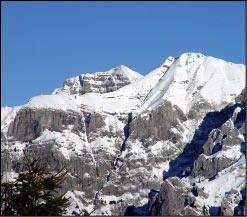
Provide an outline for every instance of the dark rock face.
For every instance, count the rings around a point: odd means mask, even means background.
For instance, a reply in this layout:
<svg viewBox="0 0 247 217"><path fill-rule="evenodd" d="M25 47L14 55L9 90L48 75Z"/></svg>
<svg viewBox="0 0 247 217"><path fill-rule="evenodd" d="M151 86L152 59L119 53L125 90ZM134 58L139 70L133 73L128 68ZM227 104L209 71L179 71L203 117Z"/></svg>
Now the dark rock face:
<svg viewBox="0 0 247 217"><path fill-rule="evenodd" d="M231 165L234 161L234 159L230 159L226 157L223 158L215 156L207 158L206 156L210 156L222 150L225 151L236 144L241 144L242 140L238 137L241 135L241 128L245 128L243 122L239 130L233 127L233 123L234 123L239 113L234 112L241 107L236 107L232 115L227 121L218 128L214 129L209 133L208 138L206 142L203 146L203 154L200 155L194 163L192 169L192 176L194 177L201 176L206 178L210 178L214 177L217 173Z"/></svg>
<svg viewBox="0 0 247 217"><path fill-rule="evenodd" d="M49 109L36 109L24 108L19 111L15 118L13 122L10 126L8 130L8 136L13 136L17 140L26 142L34 139L40 136L41 132L47 129L54 131L60 132L68 127L68 125L73 125L73 131L78 132L76 131L85 132L84 121L82 115L73 111L67 113L67 112L56 110L53 111Z"/></svg>
<svg viewBox="0 0 247 217"><path fill-rule="evenodd" d="M86 80L84 80L82 75L80 75L79 78L80 83L81 87L80 91L79 89L79 94L82 95L86 93L92 92L92 87L91 87L92 85ZM78 93L74 91L73 95L74 94L76 94ZM72 83L71 85L73 85Z"/></svg>
<svg viewBox="0 0 247 217"><path fill-rule="evenodd" d="M92 141L99 136L100 132L98 132L98 129L105 126L104 118L99 114L95 113L90 113L88 114L84 114L86 118L85 119L85 124L87 136L88 141L90 142Z"/></svg>
<svg viewBox="0 0 247 217"><path fill-rule="evenodd" d="M92 154L87 148L83 148L79 153L72 154L69 159L65 158L63 154L58 150L62 145L55 142L57 141L51 141L44 144L29 144L26 150L31 157L31 158L38 157L40 158L39 162L43 165L47 165L52 168L58 171L64 166L68 172L69 172L65 181L63 184L63 188L58 191L64 192L74 190L82 191L85 193L84 197L85 201L83 201L86 205L89 201L93 201L95 195L95 191L102 188L102 187L106 181L107 171L112 170L114 166L112 162L114 161L115 157L110 155L105 155L103 160L101 153L92 155ZM22 172L26 170L23 155L21 158L14 152L10 150L9 152L3 152L1 159L1 170L2 172L6 171L6 165L8 172L12 170L18 173ZM94 156L97 157L95 160Z"/></svg>
<svg viewBox="0 0 247 217"><path fill-rule="evenodd" d="M202 99L201 101L200 99L200 102L195 103L191 109L190 110L188 114L188 118L194 120L192 119L197 120L205 116L208 112L208 111L213 110L214 110L213 106L209 103L206 101Z"/></svg>
<svg viewBox="0 0 247 217"><path fill-rule="evenodd" d="M57 172L64 166L69 173L63 185L63 189L59 189L59 191L64 192L71 190L83 190L85 193L85 198L92 199L94 195L94 189L97 189L101 185L99 175L97 175L96 170L97 169L92 162L93 160L91 154L84 149L80 155L81 156L72 156L69 160L64 157L62 153L57 150L59 146L56 142L51 142L43 146L35 145L30 145L27 151L31 158L39 156L40 160L38 161L43 165L47 165L51 168L54 168ZM15 158L10 165L12 169L18 173L26 170L24 163L24 157L20 158Z"/></svg>
<svg viewBox="0 0 247 217"><path fill-rule="evenodd" d="M192 171L192 176L195 177L204 177L207 179L214 177L217 173L231 165L233 160L232 159L222 158L212 158L206 159L204 155L200 155L199 157L194 163Z"/></svg>
<svg viewBox="0 0 247 217"><path fill-rule="evenodd" d="M58 110L42 109L38 109L22 108L18 113L15 118L13 122L10 126L8 130L8 136L13 136L17 140L25 142L35 139L40 136L42 132L46 129L52 131L61 132L65 129L68 129L69 126L72 126L72 132L79 133L79 132L88 134L87 135L90 142L93 139L98 136L97 133L99 128L105 126L104 119L100 114L94 113L81 114L73 111L67 112L62 111Z"/></svg>
<svg viewBox="0 0 247 217"><path fill-rule="evenodd" d="M240 201L240 194L239 192L235 190L230 190L232 191L228 193L226 197L224 197L222 203L221 202L220 213L218 213L222 216L233 216L234 214L234 210L232 209L232 205L238 206L237 205Z"/></svg>
<svg viewBox="0 0 247 217"><path fill-rule="evenodd" d="M197 209L196 211L195 201L195 197L190 195L191 190L190 188L186 188L182 182L177 178L176 177L172 177L164 181L164 182L161 187L160 191L156 197L156 199L152 201L149 205L150 213L151 215L155 215L161 216L165 214L166 215L198 215L199 213Z"/></svg>
<svg viewBox="0 0 247 217"><path fill-rule="evenodd" d="M103 93L112 92L117 90L122 87L127 85L141 78L142 76L135 72L133 72L135 76L135 78L131 78L134 80L130 80L126 75L124 71L129 70L131 70L124 66L120 66L111 70L111 72L99 72L92 74L82 74L79 76L66 80L63 85L62 88L56 90L54 93L55 94L63 92L69 93L71 95L77 94L78 95L83 95L83 94L92 92Z"/></svg>
<svg viewBox="0 0 247 217"><path fill-rule="evenodd" d="M246 104L247 94L247 88L245 87L242 91L240 95L236 97L235 101L236 103L245 102Z"/></svg>
<svg viewBox="0 0 247 217"><path fill-rule="evenodd" d="M194 171L198 176L196 170L200 170L201 172L203 163L204 162L205 169L209 169L211 167L208 165L213 164L210 166L214 167L214 162L210 164L210 160L205 163L205 159L203 157L199 158L199 157L203 152L210 155L219 151L224 147L223 143L225 144L227 140L227 137L225 133L231 134L234 127L230 123L230 126L228 120L234 119L233 114L236 109L239 105L235 105L231 106L227 106L220 111L212 112L208 112L196 130L192 139L191 142L185 145L182 153L176 158L170 162L170 167L169 171L164 174L164 178L173 176L177 176L181 177L190 175L193 170L193 164L198 169L194 169ZM230 161L226 160L215 160L218 164L219 168L215 169L218 173L220 168L222 169L226 168L222 165L229 166ZM235 132L236 141L241 141L241 139L237 138L239 134L238 132ZM218 134L221 128L223 133L218 138ZM217 139L221 139L221 143L216 143ZM214 139L213 133L217 130L216 134ZM232 140L231 136L228 137ZM210 173L216 173L211 171ZM225 127L228 126L228 128Z"/></svg>
<svg viewBox="0 0 247 217"><path fill-rule="evenodd" d="M79 94L83 95L83 94L91 92L98 92L103 93L112 92L122 87L131 83L129 79L123 75L120 74L116 75L103 74L101 75L99 74L94 76L90 75L79 76L79 77L81 88L79 92Z"/></svg>
<svg viewBox="0 0 247 217"><path fill-rule="evenodd" d="M134 140L138 139L145 142L147 144L149 143L146 140L151 138L154 141L166 140L169 139L175 143L182 137L178 134L173 133L170 128L178 126L177 125L179 120L184 121L186 120L186 118L182 111L177 107L173 107L171 103L167 101L164 102L164 103L155 110L150 113L147 118L138 117L131 122L130 127L130 140Z"/></svg>
<svg viewBox="0 0 247 217"><path fill-rule="evenodd" d="M232 201L233 200L229 201L232 203L233 201L235 205L238 200L239 201L238 205L236 206L235 206L234 211L234 215L237 216L237 215L240 216L246 216L246 212L247 214L246 209L247 209L246 202L246 187L240 191L241 196L237 193L238 196L240 196L240 202L239 199L239 198L234 195L234 199L236 200Z"/></svg>

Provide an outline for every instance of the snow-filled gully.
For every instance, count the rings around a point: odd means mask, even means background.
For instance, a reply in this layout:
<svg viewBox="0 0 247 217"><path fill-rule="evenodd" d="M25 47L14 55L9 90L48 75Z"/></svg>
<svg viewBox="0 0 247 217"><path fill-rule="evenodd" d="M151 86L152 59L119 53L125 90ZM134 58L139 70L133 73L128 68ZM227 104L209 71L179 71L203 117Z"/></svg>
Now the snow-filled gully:
<svg viewBox="0 0 247 217"><path fill-rule="evenodd" d="M119 167L118 162L122 155L123 151L125 151L125 148L126 142L128 139L130 135L129 129L129 125L133 119L132 118L132 113L129 113L128 116L128 122L125 126L123 130L124 130L124 140L121 147L120 152L120 153L116 158L114 161L114 169L115 171L119 171L119 168L120 170L123 164L120 166ZM96 199L97 201L98 197L99 192L103 190L104 186L104 185L97 191L96 191L94 199L94 204L96 204ZM110 177L112 173L112 171L110 171L106 178L106 182L107 184L110 180Z"/></svg>

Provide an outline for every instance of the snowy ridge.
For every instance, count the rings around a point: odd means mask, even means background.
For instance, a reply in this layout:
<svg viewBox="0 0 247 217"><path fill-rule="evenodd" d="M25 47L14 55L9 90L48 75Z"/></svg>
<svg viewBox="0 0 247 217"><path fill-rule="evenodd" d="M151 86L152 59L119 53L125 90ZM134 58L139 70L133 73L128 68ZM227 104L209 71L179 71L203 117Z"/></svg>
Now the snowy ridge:
<svg viewBox="0 0 247 217"><path fill-rule="evenodd" d="M241 92L245 85L245 65L229 63L222 60L196 53L186 53L175 59L170 57L159 67L142 78L126 67L121 66L106 72L110 74L123 73L128 75L131 79L140 78L140 79L113 92L105 93L87 93L83 95L77 96L70 95L68 91L64 90L61 92L56 89L52 95L47 95L37 96L31 99L25 106L30 107L34 107L57 108L65 110L69 109L78 111L82 107L85 109L97 112L116 113L126 113L133 112L137 114L144 112L146 110L152 110L163 103L166 100L179 107L184 113L188 113L195 103L199 102L202 99L220 109L227 103L234 102L234 98ZM79 83L79 77L69 79L70 82Z"/></svg>
<svg viewBox="0 0 247 217"><path fill-rule="evenodd" d="M105 72L108 73L109 73L109 74L114 76L115 75L121 75L126 77L132 82L136 81L143 77L142 75L132 70L126 66L122 65L119 66L114 68L109 71ZM100 73L99 71L98 73Z"/></svg>
<svg viewBox="0 0 247 217"><path fill-rule="evenodd" d="M11 122L13 122L15 117L17 113L21 108L23 106L17 106L13 107L2 107L1 110L1 132L2 132L6 133Z"/></svg>
<svg viewBox="0 0 247 217"><path fill-rule="evenodd" d="M217 105L221 109L224 102L234 102L234 98L242 91L245 86L245 65L229 63L212 57L205 57L204 55L197 53L185 53L176 60L167 71L160 81L151 91L148 95L140 111L147 110L152 110L161 104L164 100L168 100L182 109L187 114L193 105L201 99L203 99L210 103Z"/></svg>
<svg viewBox="0 0 247 217"><path fill-rule="evenodd" d="M64 82L63 87L57 88L51 93L53 94L70 95L72 91L79 92L80 87L80 83L79 76L75 76L77 77L73 77L68 79Z"/></svg>
<svg viewBox="0 0 247 217"><path fill-rule="evenodd" d="M134 112L137 108L141 107L143 103L146 96L151 90L159 81L173 61L173 58L169 57L162 65L162 66L154 70L142 78L113 92L101 94L99 93L88 93L81 96L76 97L77 104L83 105L83 107L89 110L92 110L96 112L117 113L125 113Z"/></svg>
<svg viewBox="0 0 247 217"><path fill-rule="evenodd" d="M77 106L75 101L74 98L68 96L62 95L39 95L41 96L37 96L30 99L28 103L23 106L23 107L32 108L45 108L56 109L65 111L69 110L73 110L78 112L80 111Z"/></svg>

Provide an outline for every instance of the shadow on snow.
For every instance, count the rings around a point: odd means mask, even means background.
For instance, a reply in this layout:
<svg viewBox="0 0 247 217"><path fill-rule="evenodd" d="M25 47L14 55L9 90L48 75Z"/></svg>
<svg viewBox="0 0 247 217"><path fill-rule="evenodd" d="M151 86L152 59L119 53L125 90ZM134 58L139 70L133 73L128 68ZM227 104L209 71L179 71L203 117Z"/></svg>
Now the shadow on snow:
<svg viewBox="0 0 247 217"><path fill-rule="evenodd" d="M164 180L168 178L168 177L172 177L177 176L181 178L190 174L190 168L194 163L195 161L203 151L203 146L206 142L208 138L209 133L214 129L218 128L223 124L229 119L231 118L236 107L242 107L242 104L236 104L233 106L228 106L224 108L220 111L211 112L207 113L202 122L199 126L195 133L191 142L186 145L182 153L175 159L170 161L169 166L170 166L168 171L163 171L163 178ZM239 124L240 119L237 118ZM241 116L242 118L242 113Z"/></svg>
<svg viewBox="0 0 247 217"><path fill-rule="evenodd" d="M199 126L195 133L191 142L186 145L182 153L175 159L170 161L169 166L170 166L168 172L163 171L163 180L167 179L168 177L172 177L177 176L181 178L190 175L190 169L192 165L193 165L195 161L203 151L203 146L206 142L208 140L208 136L211 131L218 128L228 120L232 117L234 110L238 107L242 108L236 119L234 123L234 127L238 129L240 128L245 119L246 112L245 103L239 103L232 106L228 106L224 108L220 111L211 112L207 113L202 122ZM148 204L144 205L139 207L133 206L128 206L125 212L124 216L144 216L151 215L148 208ZM218 215L220 207L210 207L209 211L211 215ZM245 141L241 145L241 151L244 151L246 143L246 134L244 135ZM157 191L151 190L149 193L149 197L155 194L159 192ZM126 138L128 138L128 129L126 129ZM215 151L218 152L217 146ZM225 135L222 137L224 138L227 136ZM240 206L243 204L239 204Z"/></svg>

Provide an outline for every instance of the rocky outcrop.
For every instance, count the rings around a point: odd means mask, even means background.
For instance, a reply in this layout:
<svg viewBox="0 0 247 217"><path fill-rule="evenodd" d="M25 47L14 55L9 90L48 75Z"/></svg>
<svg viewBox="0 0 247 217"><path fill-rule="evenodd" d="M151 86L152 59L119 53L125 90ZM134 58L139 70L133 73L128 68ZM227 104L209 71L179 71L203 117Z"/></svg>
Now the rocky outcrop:
<svg viewBox="0 0 247 217"><path fill-rule="evenodd" d="M100 73L97 74L92 76L91 74L80 75L79 78L80 83L81 87L79 91L79 94L82 95L86 93L93 92L98 92L103 93L112 92L118 89L131 83L129 79L125 76L122 74L111 75L107 74L98 74Z"/></svg>
<svg viewBox="0 0 247 217"><path fill-rule="evenodd" d="M228 191L222 201L220 208L220 215L223 216L234 216L232 215L244 216L244 204L245 203L241 203L240 204L241 198L243 202L245 201L245 199L244 195L242 196L240 192L234 189L232 189L229 193ZM244 191L243 189L242 191Z"/></svg>
<svg viewBox="0 0 247 217"><path fill-rule="evenodd" d="M240 137L242 134L244 127L245 129L245 124L242 122L238 130L235 126L237 125L233 123L235 123L238 116L242 111L240 106L236 106L229 119L218 128L213 129L209 134L206 142L203 146L203 153L197 158L192 167L192 176L195 177L199 176L207 178L212 178L219 172L231 165L235 160L235 158L223 157L218 157L217 154L221 152L225 152L232 148L235 144L240 144L244 141Z"/></svg>
<svg viewBox="0 0 247 217"><path fill-rule="evenodd" d="M156 215L160 216L167 215L174 215L178 216L182 215L197 216L202 214L202 207L198 207L197 203L196 202L196 197L191 195L192 188L191 188L187 186L186 188L185 183L184 183L179 179L176 177L172 177L174 178L170 178L166 179L162 185L159 193L155 195L155 198L152 198L149 202L149 207L150 215Z"/></svg>
<svg viewBox="0 0 247 217"><path fill-rule="evenodd" d="M203 99L201 99L201 100L193 105L188 114L188 118L194 120L198 120L204 117L205 117L206 114L210 111L216 110L215 109L215 107L211 104Z"/></svg>
<svg viewBox="0 0 247 217"><path fill-rule="evenodd" d="M104 117L97 113L80 113L73 111L69 111L67 112L59 110L45 109L40 109L22 108L17 114L14 120L9 127L7 135L14 138L16 140L26 142L30 141L39 137L44 130L47 129L51 131L61 132L65 129L70 129L76 133L86 133L89 141L92 141L100 135L97 134L99 129L105 126ZM104 131L106 136L108 132Z"/></svg>
<svg viewBox="0 0 247 217"><path fill-rule="evenodd" d="M153 142L162 140L166 140L168 139L175 143L182 137L178 134L173 132L170 128L174 128L178 125L179 121L185 121L186 117L180 109L176 106L173 107L169 101L164 101L164 103L155 110L147 114L143 117L138 115L137 118L133 119L130 125L130 140L135 140L137 139L141 141L145 141L147 145L150 138Z"/></svg>
<svg viewBox="0 0 247 217"><path fill-rule="evenodd" d="M105 126L104 118L99 114L97 113L84 113L85 117L85 123L87 138L89 142L90 142L96 139L99 135L102 136L101 132L98 132L100 128Z"/></svg>
<svg viewBox="0 0 247 217"><path fill-rule="evenodd" d="M217 213L221 215L241 215L244 211L243 201L239 190L232 190L224 196L220 206L218 207L214 207L202 206L201 201L209 196L204 190L196 185L191 183L182 187L182 177L188 177L191 179L196 180L200 184L201 180L205 180L212 181L219 176L219 173L234 164L241 154L243 148L241 144L247 144L242 140L245 139L244 133L245 125L244 121L245 107L242 101L237 104L228 106L219 112L211 113L207 114L196 133L191 143L185 147L183 153L170 163L170 170L166 173L164 181L159 192L152 197L149 197L149 204L148 208L150 215L208 215ZM186 170L182 173L177 174L184 174L180 178L174 177L168 177L176 175L175 170L184 167ZM194 164L190 167L183 166L192 161L193 157L195 158ZM237 168L231 168L230 172L234 171ZM235 153L229 155L229 151ZM185 204L193 204L186 207ZM198 155L194 154L198 151ZM190 193L192 193L193 197L192 198Z"/></svg>
<svg viewBox="0 0 247 217"><path fill-rule="evenodd" d="M195 177L203 177L207 179L212 178L219 172L224 169L231 165L233 161L232 159L222 158L210 158L206 159L204 155L200 155L199 157L194 163L192 171L192 176Z"/></svg>
<svg viewBox="0 0 247 217"><path fill-rule="evenodd" d="M8 136L13 136L16 140L20 141L24 141L26 142L34 139L40 136L42 132L46 129L53 131L61 132L70 126L72 126L72 131L76 132L80 131L81 132L85 132L84 121L83 115L73 111L66 112L58 110L44 109L38 109L22 108L17 114L14 120L11 124L8 130Z"/></svg>
<svg viewBox="0 0 247 217"><path fill-rule="evenodd" d="M247 88L245 87L239 95L235 98L235 102L238 103L242 102L246 102L247 96Z"/></svg>
<svg viewBox="0 0 247 217"><path fill-rule="evenodd" d="M61 94L78 95L82 95L86 93L94 92L99 93L103 93L112 92L117 90L124 86L125 86L141 78L143 76L133 71L132 70L125 66L121 65L109 71L105 72L97 72L93 74L82 74L79 76L66 80L61 88L56 89L53 93L54 94Z"/></svg>

